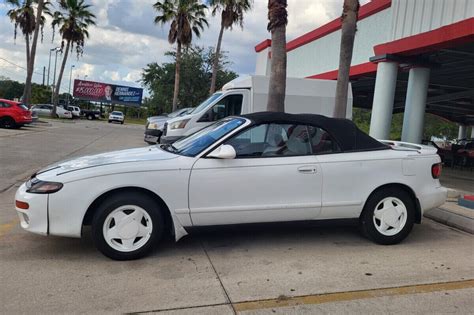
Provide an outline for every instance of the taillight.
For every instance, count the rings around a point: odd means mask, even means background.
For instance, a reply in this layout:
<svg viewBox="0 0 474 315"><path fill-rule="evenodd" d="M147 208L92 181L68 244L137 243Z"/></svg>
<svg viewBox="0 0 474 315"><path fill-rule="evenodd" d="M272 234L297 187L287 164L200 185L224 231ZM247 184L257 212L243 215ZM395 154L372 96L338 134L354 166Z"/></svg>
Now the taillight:
<svg viewBox="0 0 474 315"><path fill-rule="evenodd" d="M431 170L432 176L434 179L438 179L441 175L442 171L442 163L436 163L438 164L433 164Z"/></svg>

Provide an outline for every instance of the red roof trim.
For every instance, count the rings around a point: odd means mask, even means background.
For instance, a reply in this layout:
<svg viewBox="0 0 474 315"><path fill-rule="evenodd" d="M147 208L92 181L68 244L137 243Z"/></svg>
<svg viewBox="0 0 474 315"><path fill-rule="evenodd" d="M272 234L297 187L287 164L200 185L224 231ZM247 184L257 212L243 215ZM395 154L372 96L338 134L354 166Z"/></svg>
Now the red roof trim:
<svg viewBox="0 0 474 315"><path fill-rule="evenodd" d="M373 73L375 73L377 69L377 64L375 64L371 62L367 62L367 63L358 64L358 65L351 66L350 71L350 77L353 78L366 74ZM315 75L309 76L306 78L317 79L321 79L336 80L338 75L338 70L335 70L331 71Z"/></svg>
<svg viewBox="0 0 474 315"><path fill-rule="evenodd" d="M258 52L259 52L269 47L271 47L271 40L269 39L267 39L263 41L262 42L255 46L255 51Z"/></svg>
<svg viewBox="0 0 474 315"><path fill-rule="evenodd" d="M392 54L398 53L408 55L417 54L436 50L469 42L474 40L474 18L470 18L465 20L455 23L433 30L382 44L376 45L374 48L375 55Z"/></svg>
<svg viewBox="0 0 474 315"><path fill-rule="evenodd" d="M340 18L338 18L320 27L297 38L287 43L287 51L290 51L327 35L340 29L341 27L341 22ZM360 7L359 14L359 21L370 16L388 8L391 6L391 0L372 0L372 1Z"/></svg>

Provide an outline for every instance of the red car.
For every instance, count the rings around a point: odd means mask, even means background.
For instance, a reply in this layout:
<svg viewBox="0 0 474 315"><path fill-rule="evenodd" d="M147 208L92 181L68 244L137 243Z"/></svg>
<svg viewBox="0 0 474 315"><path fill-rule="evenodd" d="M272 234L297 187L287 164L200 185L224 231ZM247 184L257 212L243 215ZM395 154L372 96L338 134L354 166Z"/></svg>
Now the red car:
<svg viewBox="0 0 474 315"><path fill-rule="evenodd" d="M31 112L26 105L22 104L22 103L4 99L0 99L0 128L18 128L24 125L32 122L32 117Z"/></svg>

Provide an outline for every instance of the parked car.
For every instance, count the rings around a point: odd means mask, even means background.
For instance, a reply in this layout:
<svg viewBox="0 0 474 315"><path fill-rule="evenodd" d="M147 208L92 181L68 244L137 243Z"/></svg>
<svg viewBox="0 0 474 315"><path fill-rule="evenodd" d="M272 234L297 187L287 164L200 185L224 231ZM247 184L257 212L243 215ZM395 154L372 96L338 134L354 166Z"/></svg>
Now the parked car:
<svg viewBox="0 0 474 315"><path fill-rule="evenodd" d="M81 117L85 117L87 120L91 120L100 119L102 115L100 110L88 110L82 109L80 113Z"/></svg>
<svg viewBox="0 0 474 315"><path fill-rule="evenodd" d="M79 118L81 115L81 109L77 106L68 106L67 109L68 110L72 113L74 119L75 118Z"/></svg>
<svg viewBox="0 0 474 315"><path fill-rule="evenodd" d="M19 128L24 125L32 122L32 117L31 112L26 105L21 103L5 99L0 99L0 128Z"/></svg>
<svg viewBox="0 0 474 315"><path fill-rule="evenodd" d="M461 166L473 167L474 165L474 139L463 139L462 141L458 141L460 147L458 147L455 153L457 163Z"/></svg>
<svg viewBox="0 0 474 315"><path fill-rule="evenodd" d="M124 122L124 118L125 118L123 113L119 111L114 111L110 113L108 117L108 121L109 123L113 122L117 122L121 124L125 123Z"/></svg>
<svg viewBox="0 0 474 315"><path fill-rule="evenodd" d="M439 146L435 141L427 140L422 140L422 144L436 148L437 152L437 153L440 157L442 162L448 165L451 165L453 161L453 154L451 149L451 145L443 147Z"/></svg>
<svg viewBox="0 0 474 315"><path fill-rule="evenodd" d="M147 123L145 129L144 141L150 144L154 144L159 143L163 130L164 123L168 120L173 118L183 116L191 113L194 108L183 108L175 111L169 114L162 115L158 116L154 116L147 118Z"/></svg>
<svg viewBox="0 0 474 315"><path fill-rule="evenodd" d="M32 106L31 110L37 114L38 116L42 116L51 117L51 116L53 109L53 105L49 104L38 104L33 106ZM72 119L73 117L72 112L63 108L64 107L57 106L56 109L56 118L63 118Z"/></svg>
<svg viewBox="0 0 474 315"><path fill-rule="evenodd" d="M392 142L382 143L363 133L349 120L306 114L297 115L265 112L235 117L228 117L172 144L125 150L77 158L50 166L32 175L28 181L20 186L16 194L16 207L23 229L45 235L81 237L83 225L92 225L92 234L95 246L108 257L119 260L135 259L148 254L164 234L170 233L178 240L187 234L188 229L194 226L225 225L245 223L357 218L364 235L379 244L395 244L406 238L415 223L421 223L423 212L445 203L447 190L440 185L441 161L434 148L421 145Z"/></svg>

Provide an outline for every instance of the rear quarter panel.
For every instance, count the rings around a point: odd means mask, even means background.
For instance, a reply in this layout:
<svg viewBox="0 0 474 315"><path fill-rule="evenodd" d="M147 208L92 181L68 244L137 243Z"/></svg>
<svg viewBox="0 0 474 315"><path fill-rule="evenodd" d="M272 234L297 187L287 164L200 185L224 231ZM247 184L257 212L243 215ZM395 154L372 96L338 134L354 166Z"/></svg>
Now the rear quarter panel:
<svg viewBox="0 0 474 315"><path fill-rule="evenodd" d="M429 195L433 190L441 186L438 180L431 177L431 165L440 161L439 156L435 155L423 156L414 151L381 150L377 151L331 154L318 156L323 175L322 210L319 218L324 219L349 218L355 218L359 217L367 200L371 193L381 186L389 184L402 184L407 186L412 190L423 205L424 196Z"/></svg>

